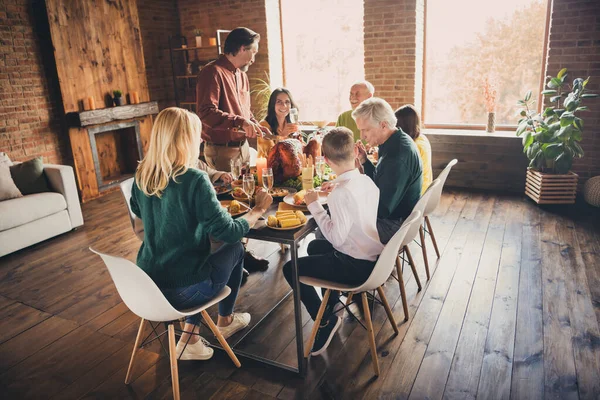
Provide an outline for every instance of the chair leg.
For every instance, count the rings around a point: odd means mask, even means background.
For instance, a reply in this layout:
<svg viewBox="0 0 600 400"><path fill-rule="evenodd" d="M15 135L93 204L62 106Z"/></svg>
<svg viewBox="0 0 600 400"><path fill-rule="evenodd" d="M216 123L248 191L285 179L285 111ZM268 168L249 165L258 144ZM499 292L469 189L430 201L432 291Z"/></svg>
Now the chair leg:
<svg viewBox="0 0 600 400"><path fill-rule="evenodd" d="M424 231L422 226L420 226L419 229L420 238L421 242L421 247L423 255L425 265L427 280L431 279L430 278L430 274L428 262L426 246L425 247L425 242Z"/></svg>
<svg viewBox="0 0 600 400"><path fill-rule="evenodd" d="M377 288L377 291L383 304L385 310L388 316L388 318L392 326L395 333L398 334L399 330L396 324L396 322L389 304L384 292L382 286L381 286ZM407 314L405 314L405 319L407 319Z"/></svg>
<svg viewBox="0 0 600 400"><path fill-rule="evenodd" d="M345 305L347 306L350 305L351 302L353 297L353 292L349 292L348 295Z"/></svg>
<svg viewBox="0 0 600 400"><path fill-rule="evenodd" d="M316 320L314 322L311 334L305 348L305 358L309 358L308 357L312 349L320 323L327 305L331 290L327 289L324 295L320 308L319 308Z"/></svg>
<svg viewBox="0 0 600 400"><path fill-rule="evenodd" d="M409 314L406 294L405 287L402 274L401 263L399 257L397 257L396 260L396 265L399 285L403 307L405 317L405 321L409 319Z"/></svg>
<svg viewBox="0 0 600 400"><path fill-rule="evenodd" d="M139 348L145 325L145 321L142 317L136 338L127 373L126 375L125 384L129 384L131 380L131 377L136 356Z"/></svg>
<svg viewBox="0 0 600 400"><path fill-rule="evenodd" d="M412 259L412 255L408 246L404 246L404 250L406 254L412 271L416 281L418 287L418 291L422 291L422 286L417 272L416 269L416 265L413 258Z"/></svg>
<svg viewBox="0 0 600 400"><path fill-rule="evenodd" d="M226 340L221 333L218 328L210 317L206 310L202 310L201 314L208 326L215 336L234 364L237 368L241 368L241 364L237 357L233 352Z"/></svg>
<svg viewBox="0 0 600 400"><path fill-rule="evenodd" d="M371 315L368 302L367 296L364 291L361 295L365 316L365 320L369 336L370 349L374 370L375 375L379 376L380 372L376 347L373 327L371 319Z"/></svg>
<svg viewBox="0 0 600 400"><path fill-rule="evenodd" d="M286 251L286 246L284 244L280 244L280 251L283 253L287 252Z"/></svg>
<svg viewBox="0 0 600 400"><path fill-rule="evenodd" d="M440 259L440 254L436 240L434 234L428 215L424 219L427 225L427 228L433 244L438 259L439 257Z"/></svg>
<svg viewBox="0 0 600 400"><path fill-rule="evenodd" d="M172 378L172 382L173 396L175 400L179 400L180 398L179 381L177 359L176 348L175 335L174 324L170 323L168 326L169 352L170 358L170 365Z"/></svg>

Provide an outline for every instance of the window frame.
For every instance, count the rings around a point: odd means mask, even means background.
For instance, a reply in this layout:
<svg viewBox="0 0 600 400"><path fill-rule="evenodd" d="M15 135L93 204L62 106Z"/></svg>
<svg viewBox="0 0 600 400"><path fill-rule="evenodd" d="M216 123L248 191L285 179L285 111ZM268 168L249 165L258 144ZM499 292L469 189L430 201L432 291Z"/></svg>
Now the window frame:
<svg viewBox="0 0 600 400"><path fill-rule="evenodd" d="M427 55L426 49L427 47L427 18L428 0L424 0L423 38L423 46L422 50L423 54L421 100L421 118L422 124L425 129L471 130L486 130L486 124L467 124L445 123L427 123L425 103L426 103L426 77ZM552 0L546 0L546 19L543 43L542 58L542 65L540 77L537 106L537 112L541 113L543 102L543 96L541 93L544 89L548 63L547 64L550 25L552 10ZM495 128L498 131L513 131L517 129L518 125L516 123L507 125L496 125Z"/></svg>

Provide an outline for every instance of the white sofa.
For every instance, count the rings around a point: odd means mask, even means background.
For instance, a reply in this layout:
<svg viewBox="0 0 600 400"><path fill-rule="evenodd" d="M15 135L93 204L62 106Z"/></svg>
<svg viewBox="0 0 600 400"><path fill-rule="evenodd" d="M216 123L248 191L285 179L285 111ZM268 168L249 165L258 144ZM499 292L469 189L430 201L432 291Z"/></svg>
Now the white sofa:
<svg viewBox="0 0 600 400"><path fill-rule="evenodd" d="M22 197L8 200L0 201L0 257L63 233L83 225L83 219L73 170L71 166L44 164L44 171L48 179L51 188L55 192L49 192L26 195Z"/></svg>

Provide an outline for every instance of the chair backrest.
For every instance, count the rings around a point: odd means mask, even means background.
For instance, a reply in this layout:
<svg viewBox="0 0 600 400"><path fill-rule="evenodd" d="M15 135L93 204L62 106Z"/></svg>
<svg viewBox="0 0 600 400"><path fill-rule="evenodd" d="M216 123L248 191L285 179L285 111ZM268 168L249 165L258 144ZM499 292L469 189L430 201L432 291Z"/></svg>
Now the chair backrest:
<svg viewBox="0 0 600 400"><path fill-rule="evenodd" d="M90 247L89 250L99 255L103 260L107 268L121 298L128 308L135 314L149 321L161 322L175 320L182 316L166 299L160 290L148 275L140 268L135 264L130 261L123 258L109 255L98 252Z"/></svg>
<svg viewBox="0 0 600 400"><path fill-rule="evenodd" d="M389 277L394 267L400 249L407 233L413 225L417 225L417 230L421 219L421 212L417 210L414 210L399 229L385 246L371 274L365 283L359 288L353 291L357 293L362 291L373 290L382 285Z"/></svg>
<svg viewBox="0 0 600 400"><path fill-rule="evenodd" d="M250 166L256 166L256 163L258 152L255 148L251 147L249 148L250 162Z"/></svg>
<svg viewBox="0 0 600 400"><path fill-rule="evenodd" d="M130 202L133 184L134 184L134 178L130 178L126 180L121 182L119 186L128 210L128 213L132 227L133 231L140 240L144 241L144 229L142 220L137 217L133 212L131 208Z"/></svg>
<svg viewBox="0 0 600 400"><path fill-rule="evenodd" d="M440 181L440 185L433 191L431 195L428 203L424 211L424 217L427 216L436 209L439 204L441 197L442 191L445 184L447 178L453 166L457 164L458 160L453 158L447 165L444 169L438 176L436 179Z"/></svg>
<svg viewBox="0 0 600 400"><path fill-rule="evenodd" d="M421 197L414 207L413 211L420 211L420 217L419 221L411 226L406 235L402 244L402 246L406 245L411 242L415 238L418 233L424 217L423 213L431 195L436 189L440 185L440 181L436 178L431 184L426 191Z"/></svg>

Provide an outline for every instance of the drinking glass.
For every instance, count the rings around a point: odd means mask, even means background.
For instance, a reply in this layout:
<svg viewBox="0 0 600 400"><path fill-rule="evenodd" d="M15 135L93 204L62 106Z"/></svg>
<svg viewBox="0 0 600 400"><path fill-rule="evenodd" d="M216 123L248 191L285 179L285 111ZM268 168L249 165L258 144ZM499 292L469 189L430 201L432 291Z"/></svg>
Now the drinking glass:
<svg viewBox="0 0 600 400"><path fill-rule="evenodd" d="M254 175L252 174L246 174L244 175L243 176L243 190L248 197L249 201L251 207L252 205L252 200L254 195L255 189L255 184Z"/></svg>
<svg viewBox="0 0 600 400"><path fill-rule="evenodd" d="M274 181L273 173L272 168L263 168L262 171L262 175L263 185L266 190L270 193L273 187Z"/></svg>
<svg viewBox="0 0 600 400"><path fill-rule="evenodd" d="M297 108L291 108L289 114L290 119L290 123L294 124L298 123L299 119L299 113Z"/></svg>
<svg viewBox="0 0 600 400"><path fill-rule="evenodd" d="M241 174L241 161L238 159L232 159L231 161L230 159L230 164L231 172L234 177L234 179L238 180Z"/></svg>
<svg viewBox="0 0 600 400"><path fill-rule="evenodd" d="M326 165L326 164L324 156L317 156L315 160L315 164L316 172L318 176L322 181L325 173Z"/></svg>

